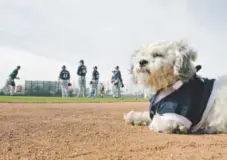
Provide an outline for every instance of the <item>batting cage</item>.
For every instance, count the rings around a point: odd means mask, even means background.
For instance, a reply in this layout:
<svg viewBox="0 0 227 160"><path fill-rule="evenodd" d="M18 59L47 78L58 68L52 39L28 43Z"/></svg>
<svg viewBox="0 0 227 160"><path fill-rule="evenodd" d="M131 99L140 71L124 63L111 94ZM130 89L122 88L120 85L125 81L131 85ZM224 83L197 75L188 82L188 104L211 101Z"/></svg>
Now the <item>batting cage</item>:
<svg viewBox="0 0 227 160"><path fill-rule="evenodd" d="M25 81L24 91L25 95L30 96L61 96L61 86L59 82L57 81Z"/></svg>

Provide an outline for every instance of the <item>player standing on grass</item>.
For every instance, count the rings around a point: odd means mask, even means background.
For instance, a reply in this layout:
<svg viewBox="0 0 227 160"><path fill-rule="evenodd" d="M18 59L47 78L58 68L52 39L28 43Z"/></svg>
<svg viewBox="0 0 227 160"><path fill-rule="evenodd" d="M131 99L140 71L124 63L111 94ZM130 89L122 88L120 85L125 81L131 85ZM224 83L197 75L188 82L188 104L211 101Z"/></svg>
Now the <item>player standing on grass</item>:
<svg viewBox="0 0 227 160"><path fill-rule="evenodd" d="M6 89L7 88L8 88L8 92L9 90L11 96L13 96L15 92L15 89L16 85L14 80L17 79L19 79L19 77L17 77L19 71L21 67L20 66L16 66L18 67L12 71L14 72L11 73L6 81L6 82L2 90L2 91Z"/></svg>
<svg viewBox="0 0 227 160"><path fill-rule="evenodd" d="M78 79L79 87L79 91L77 96L79 97L82 93L83 98L84 97L86 96L86 80L87 68L84 64L84 61L82 60L80 60L80 64L77 70Z"/></svg>
<svg viewBox="0 0 227 160"><path fill-rule="evenodd" d="M96 65L93 69L94 69L92 73L92 78L91 83L92 87L91 90L90 97L96 98L97 94L99 79L99 73L97 69L98 69Z"/></svg>
<svg viewBox="0 0 227 160"><path fill-rule="evenodd" d="M68 88L70 85L70 74L68 70L66 70L66 66L64 65L63 64L62 69L60 73L59 78L61 85L62 93L62 97L68 97Z"/></svg>
<svg viewBox="0 0 227 160"><path fill-rule="evenodd" d="M115 70L116 68L116 75L117 73L116 77L119 79L119 83L116 91L117 95L117 97L119 97L120 99L121 95L121 88L125 87L124 86L122 77L121 72L118 65L117 67L116 65Z"/></svg>
<svg viewBox="0 0 227 160"><path fill-rule="evenodd" d="M113 74L111 80L112 85L113 83L113 90L112 88L113 94L113 98L119 98L119 96L118 92L120 89L120 83L121 85L119 75L116 69L115 71L114 69Z"/></svg>

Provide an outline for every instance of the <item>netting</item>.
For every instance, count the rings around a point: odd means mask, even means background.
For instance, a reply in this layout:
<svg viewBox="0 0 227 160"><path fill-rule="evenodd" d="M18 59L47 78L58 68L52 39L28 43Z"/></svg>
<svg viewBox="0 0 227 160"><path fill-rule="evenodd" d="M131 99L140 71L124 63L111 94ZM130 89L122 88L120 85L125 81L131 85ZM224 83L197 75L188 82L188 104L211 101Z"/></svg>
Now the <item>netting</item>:
<svg viewBox="0 0 227 160"><path fill-rule="evenodd" d="M57 81L25 81L24 91L25 95L34 96L57 96L61 95L61 87L59 82Z"/></svg>

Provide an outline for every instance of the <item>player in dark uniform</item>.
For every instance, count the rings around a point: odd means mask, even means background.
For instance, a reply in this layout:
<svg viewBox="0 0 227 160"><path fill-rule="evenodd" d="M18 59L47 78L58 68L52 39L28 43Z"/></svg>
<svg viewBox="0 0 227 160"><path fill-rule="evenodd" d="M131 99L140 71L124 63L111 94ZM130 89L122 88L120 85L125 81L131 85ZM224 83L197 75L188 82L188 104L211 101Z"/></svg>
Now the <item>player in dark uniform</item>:
<svg viewBox="0 0 227 160"><path fill-rule="evenodd" d="M65 65L63 65L62 69L59 75L59 79L61 82L62 96L63 97L68 97L68 88L70 84L70 72L67 70Z"/></svg>
<svg viewBox="0 0 227 160"><path fill-rule="evenodd" d="M119 75L116 69L112 71L113 73L113 74L111 78L111 82L113 85L113 90L112 88L113 92L113 98L120 98L119 95L120 86L121 84Z"/></svg>
<svg viewBox="0 0 227 160"><path fill-rule="evenodd" d="M77 94L78 98L82 93L83 98L84 97L86 96L86 80L87 68L84 64L84 61L82 60L80 60L80 64L77 70L78 79L79 89L78 96Z"/></svg>
<svg viewBox="0 0 227 160"><path fill-rule="evenodd" d="M122 77L121 72L119 69L119 66L116 66L115 68L117 73L116 74L118 75L116 75L119 79L119 84L117 85L119 85L117 89L117 97L121 97L121 90L120 92L121 86L123 89L124 86Z"/></svg>
<svg viewBox="0 0 227 160"><path fill-rule="evenodd" d="M100 77L99 73L97 69L98 69L96 65L93 69L94 69L92 73L92 77L91 84L92 86L90 96L94 98L96 98L97 94L99 79L99 75Z"/></svg>
<svg viewBox="0 0 227 160"><path fill-rule="evenodd" d="M8 89L10 93L10 95L14 95L15 91L15 89L16 85L14 80L17 79L19 79L19 77L17 77L19 71L21 67L22 66L16 66L18 67L11 72L13 73L11 73L6 81L6 83L2 90L5 90L5 88L9 88Z"/></svg>

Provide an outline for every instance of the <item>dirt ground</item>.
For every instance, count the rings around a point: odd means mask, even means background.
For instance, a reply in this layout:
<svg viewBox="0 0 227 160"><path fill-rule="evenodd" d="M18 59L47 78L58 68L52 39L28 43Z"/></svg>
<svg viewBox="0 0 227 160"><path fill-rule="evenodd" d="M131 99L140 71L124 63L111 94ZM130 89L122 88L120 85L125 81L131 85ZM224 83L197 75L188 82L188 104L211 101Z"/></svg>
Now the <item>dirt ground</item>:
<svg viewBox="0 0 227 160"><path fill-rule="evenodd" d="M149 131L147 127L135 127L124 124L123 117L123 113L132 109L137 110L145 110L147 107L147 103L104 103L100 104L0 104L0 160L55 160L72 160L76 159L83 160L133 160L221 160L227 160L227 135L178 135L156 134Z"/></svg>

